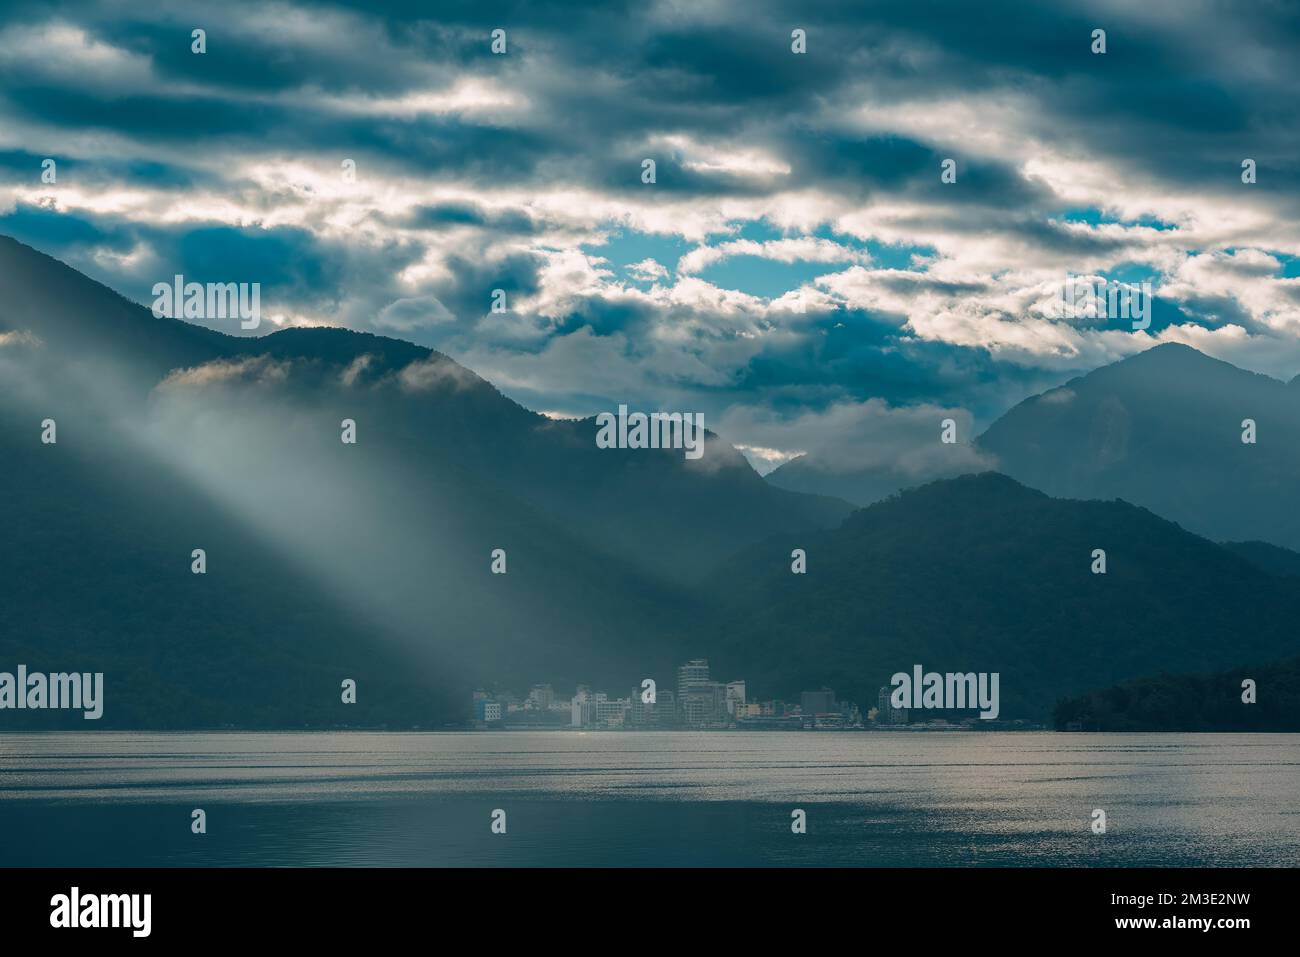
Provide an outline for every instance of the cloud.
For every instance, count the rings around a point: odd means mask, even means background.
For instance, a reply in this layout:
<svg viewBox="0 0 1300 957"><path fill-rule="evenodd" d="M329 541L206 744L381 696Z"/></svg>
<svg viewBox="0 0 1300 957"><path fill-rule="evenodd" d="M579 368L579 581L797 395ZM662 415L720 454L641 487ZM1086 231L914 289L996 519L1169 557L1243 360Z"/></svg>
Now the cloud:
<svg viewBox="0 0 1300 957"><path fill-rule="evenodd" d="M413 393L424 392L444 387L448 387L455 390L464 390L483 385L482 379L470 371L443 356L433 355L427 359L411 363L402 368L395 376L402 389Z"/></svg>
<svg viewBox="0 0 1300 957"><path fill-rule="evenodd" d="M870 261L870 255L866 251L851 249L833 241L817 238L797 238L758 242L747 240L738 240L697 247L678 261L677 272L684 274L696 274L710 266L736 256L749 256L783 263L806 262L829 263L865 263Z"/></svg>
<svg viewBox="0 0 1300 957"><path fill-rule="evenodd" d="M667 268L654 259L647 258L626 267L629 273L636 279L648 282L654 282L665 278L669 275Z"/></svg>
<svg viewBox="0 0 1300 957"><path fill-rule="evenodd" d="M0 349L40 348L42 344L40 338L26 330L11 330L9 331L0 331Z"/></svg>
<svg viewBox="0 0 1300 957"><path fill-rule="evenodd" d="M711 422L739 407L726 436L761 457L795 448L763 415L864 426L844 413L878 399L888 408L964 408L980 423L1033 390L1163 341L1183 341L1259 371L1294 374L1300 361L1300 199L1289 174L1300 162L1300 81L1291 63L1300 28L1281 6L1259 5L1228 16L1213 2L1025 6L1008 2L805 6L785 1L587 5L577 10L516 6L501 14L510 52L493 56L481 11L470 5L409 12L350 1L331 5L184 2L122 18L118 3L89 1L0 11L0 227L139 300L177 271L201 281L261 281L266 326L333 325L396 334L455 357L532 407L587 413L624 400L706 410ZM1148 277L1157 291L1151 328L1063 319L1051 311L1051 288L1068 276ZM456 375L435 363L413 367L399 381L417 390ZM1091 29L1103 19L1112 43L1104 57L1090 53ZM196 22L208 29L209 53L191 54L187 35ZM807 22L808 53L790 52L789 30ZM1258 183L1240 182L1244 157L1258 161ZM41 182L43 158L58 160L58 182ZM641 182L642 159L656 159L656 183ZM941 182L940 163L956 160L957 182ZM490 311L496 289L505 291L507 312Z"/></svg>
<svg viewBox="0 0 1300 957"><path fill-rule="evenodd" d="M362 354L355 359L340 373L339 380L343 386L349 388L353 387L375 362L375 357L371 354Z"/></svg>
<svg viewBox="0 0 1300 957"><path fill-rule="evenodd" d="M455 318L447 308L434 296L424 296L396 300L383 308L376 317L374 321L375 326L400 332L410 332L426 324L433 324L451 321Z"/></svg>
<svg viewBox="0 0 1300 957"><path fill-rule="evenodd" d="M268 356L256 356L242 359L213 361L189 368L172 370L157 387L161 392L174 392L182 390L199 389L239 382L260 385L273 385L285 382L289 377L291 366L289 362L276 360Z"/></svg>
<svg viewBox="0 0 1300 957"><path fill-rule="evenodd" d="M52 83L83 84L94 88L99 95L112 91L119 93L143 89L158 81L149 58L101 40L74 23L54 19L41 24L12 24L0 30L0 71L10 75Z"/></svg>
<svg viewBox="0 0 1300 957"><path fill-rule="evenodd" d="M892 407L878 398L862 402L836 402L820 410L783 416L763 408L735 407L728 412L718 428L722 435L743 434L761 443L755 456L752 445L740 446L753 462L774 466L804 454L811 466L835 472L886 471L917 481L943 474L988 470L996 464L972 445L973 422L968 410L927 405ZM942 422L954 419L960 441L956 444L941 443Z"/></svg>

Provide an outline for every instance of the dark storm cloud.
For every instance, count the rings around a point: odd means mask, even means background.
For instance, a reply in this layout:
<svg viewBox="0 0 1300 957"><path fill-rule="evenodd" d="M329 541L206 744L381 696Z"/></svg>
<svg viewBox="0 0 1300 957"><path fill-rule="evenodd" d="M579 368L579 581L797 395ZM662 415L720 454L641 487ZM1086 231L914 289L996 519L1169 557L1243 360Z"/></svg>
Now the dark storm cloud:
<svg viewBox="0 0 1300 957"><path fill-rule="evenodd" d="M130 246L132 232L129 228L111 223L102 224L91 219L60 213L50 208L33 206L20 206L0 218L0 228L6 234L27 243L35 243L54 255L75 250L102 248L120 251Z"/></svg>
<svg viewBox="0 0 1300 957"><path fill-rule="evenodd" d="M256 277L287 320L384 329L478 362L531 404L581 411L616 386L648 401L667 383L702 402L821 407L845 401L966 404L982 417L1031 390L1150 343L1103 323L1044 324L1037 288L1052 277L1135 264L1170 285L1146 335L1170 334L1189 324L1248 331L1241 361L1265 353L1250 341L1293 341L1294 291L1266 273L1242 272L1227 286L1194 255L1230 246L1299 255L1300 87L1293 61L1300 25L1283 4L950 2L764 3L525 3L141 4L61 2L0 10L0 176L10 193L1 229L65 258L137 299L174 270L226 281ZM676 273L681 243L716 245L761 225L765 244L733 254L817 264L806 315L738 289L718 289ZM854 254L887 246L925 251L910 268L845 267L852 257L782 248L779 241L828 236ZM58 158L59 183L41 192L40 161ZM1132 220L1176 217L1175 229L1141 231ZM488 313L492 289L507 292L509 316ZM492 56L489 35L505 28L510 52ZM791 29L807 30L808 54L791 54ZM190 30L207 30L207 54L190 53ZM1106 55L1089 51L1095 27L1107 29ZM1240 162L1255 159L1259 183L1243 185ZM940 182L940 164L957 161L957 183ZM653 187L640 181L645 158L657 163ZM356 184L339 175L344 159L355 161Z"/></svg>
<svg viewBox="0 0 1300 957"><path fill-rule="evenodd" d="M13 112L20 117L82 130L111 131L149 141L167 140L189 142L246 137L264 131L286 127L290 116L288 109L271 105L254 106L226 100L217 95L195 96L181 99L165 96L141 95L108 97L91 89L71 89L59 87L10 85L4 92Z"/></svg>
<svg viewBox="0 0 1300 957"><path fill-rule="evenodd" d="M408 227L437 229L459 226L473 226L490 230L498 234L528 235L537 231L537 222L519 210L496 211L474 202L459 201L433 204L417 208L402 216L399 221Z"/></svg>

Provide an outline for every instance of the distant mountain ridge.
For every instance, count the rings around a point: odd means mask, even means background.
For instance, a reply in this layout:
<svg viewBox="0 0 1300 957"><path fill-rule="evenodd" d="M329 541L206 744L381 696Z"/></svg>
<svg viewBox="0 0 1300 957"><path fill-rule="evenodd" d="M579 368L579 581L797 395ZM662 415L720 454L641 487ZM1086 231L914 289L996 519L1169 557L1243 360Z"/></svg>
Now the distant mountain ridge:
<svg viewBox="0 0 1300 957"><path fill-rule="evenodd" d="M1004 717L1044 718L1062 694L1178 667L1219 667L1279 657L1294 646L1294 622L1300 610L1300 583L1272 576L1238 555L1126 502L1057 500L995 472L930 483L856 512L839 527L798 536L780 536L738 553L710 581L710 592L726 597L714 627L719 633L718 659L728 673L744 673L759 684L784 681L786 688L828 685L849 697L871 703L893 673L919 665L943 672L1000 672ZM791 551L806 551L808 573L791 574ZM1106 574L1092 574L1094 548L1106 552Z"/></svg>
<svg viewBox="0 0 1300 957"><path fill-rule="evenodd" d="M1074 498L1122 498L1145 506L1191 530L1215 540L1254 540L1300 550L1300 510L1293 508L1300 485L1300 388L1211 358L1187 346L1169 343L1101 368L1046 393L1025 400L1001 417L978 440L978 447L995 457L1000 470L1051 495ZM1255 423L1256 443L1242 443L1245 420Z"/></svg>
<svg viewBox="0 0 1300 957"><path fill-rule="evenodd" d="M769 483L779 488L806 494L827 495L851 502L860 507L872 504L900 491L943 478L954 478L972 471L971 459L967 456L955 457L952 465L921 472L910 471L891 464L885 464L847 469L833 467L811 455L803 454L785 463L764 476ZM935 442L939 435L939 420L935 419L934 430Z"/></svg>
<svg viewBox="0 0 1300 957"><path fill-rule="evenodd" d="M975 440L971 452L976 461L1053 496L1085 500L1120 498L1146 507L1206 537L1224 541L1255 541L1300 551L1300 511L1291 506L1300 488L1300 374L1286 382L1240 369L1182 344L1165 343L1088 373L1016 404ZM863 506L901 490L973 470L961 464L908 473L889 465L847 471L803 455L768 474L768 481L784 489L837 496ZM1255 443L1242 442L1246 419L1254 423Z"/></svg>

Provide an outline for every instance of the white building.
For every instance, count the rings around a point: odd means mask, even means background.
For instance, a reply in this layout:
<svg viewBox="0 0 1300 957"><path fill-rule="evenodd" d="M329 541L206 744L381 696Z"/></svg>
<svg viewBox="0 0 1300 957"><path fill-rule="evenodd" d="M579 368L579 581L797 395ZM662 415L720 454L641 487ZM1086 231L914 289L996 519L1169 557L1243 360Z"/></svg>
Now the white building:
<svg viewBox="0 0 1300 957"><path fill-rule="evenodd" d="M746 702L746 686L745 681L739 680L726 683L726 708L728 713L733 716L741 716Z"/></svg>

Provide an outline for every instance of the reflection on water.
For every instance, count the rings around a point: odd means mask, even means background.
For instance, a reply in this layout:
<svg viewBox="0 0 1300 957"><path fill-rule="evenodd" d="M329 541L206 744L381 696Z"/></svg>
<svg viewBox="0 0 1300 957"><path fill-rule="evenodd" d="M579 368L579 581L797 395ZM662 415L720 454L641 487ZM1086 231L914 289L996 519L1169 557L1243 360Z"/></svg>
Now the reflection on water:
<svg viewBox="0 0 1300 957"><path fill-rule="evenodd" d="M0 735L0 865L629 865L1157 865L1294 866L1300 863L1300 736L898 732L788 733L78 733ZM1096 837L1089 827L1093 808L1107 811L1109 833ZM190 834L190 809L207 811L208 834ZM808 834L790 833L790 810L808 811ZM507 835L489 832L494 808L507 810Z"/></svg>

